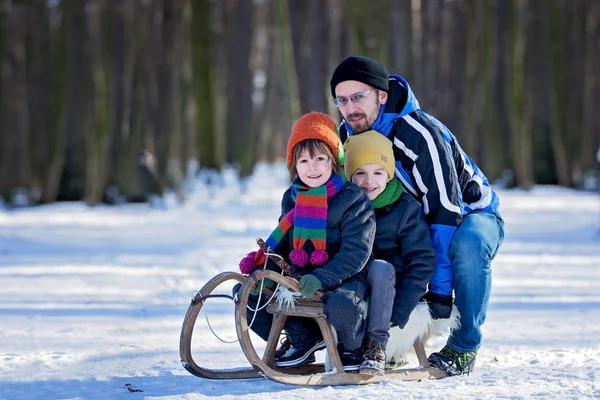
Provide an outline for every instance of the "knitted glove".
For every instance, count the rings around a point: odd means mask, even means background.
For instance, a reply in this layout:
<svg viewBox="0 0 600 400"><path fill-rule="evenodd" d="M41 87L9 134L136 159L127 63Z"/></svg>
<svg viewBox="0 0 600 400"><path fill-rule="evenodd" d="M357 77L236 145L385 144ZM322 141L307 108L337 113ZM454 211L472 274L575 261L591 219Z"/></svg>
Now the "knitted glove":
<svg viewBox="0 0 600 400"><path fill-rule="evenodd" d="M264 288L270 289L271 290L275 287L276 283L273 280L266 278L264 280ZM250 294L256 296L258 296L260 292L261 286L261 282L259 281L256 287L252 290Z"/></svg>
<svg viewBox="0 0 600 400"><path fill-rule="evenodd" d="M266 257L262 249L257 250L259 251L254 251L249 253L240 261L239 265L240 271L244 274L249 274L253 272L258 266L263 266Z"/></svg>
<svg viewBox="0 0 600 400"><path fill-rule="evenodd" d="M309 297L315 294L318 290L322 289L321 283L317 277L311 274L306 275L302 276L299 282L299 290L304 296Z"/></svg>
<svg viewBox="0 0 600 400"><path fill-rule="evenodd" d="M451 295L443 295L431 292L427 292L423 297L422 300L424 300L428 303L431 315L433 319L445 319L450 317L453 303L453 299Z"/></svg>

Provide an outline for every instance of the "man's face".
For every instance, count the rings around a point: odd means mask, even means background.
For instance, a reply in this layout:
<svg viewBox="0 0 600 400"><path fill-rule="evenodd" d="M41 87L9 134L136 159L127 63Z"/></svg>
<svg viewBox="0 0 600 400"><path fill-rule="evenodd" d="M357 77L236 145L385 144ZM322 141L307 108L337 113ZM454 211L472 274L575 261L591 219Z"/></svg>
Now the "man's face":
<svg viewBox="0 0 600 400"><path fill-rule="evenodd" d="M335 89L336 98L344 98L349 100L342 105L338 106L342 115L350 125L354 134L362 133L370 129L372 125L377 119L381 106L385 104L387 100L387 93L383 91L373 89L371 86L357 81L345 81L338 84ZM352 101L354 94L367 93L365 97L359 100Z"/></svg>

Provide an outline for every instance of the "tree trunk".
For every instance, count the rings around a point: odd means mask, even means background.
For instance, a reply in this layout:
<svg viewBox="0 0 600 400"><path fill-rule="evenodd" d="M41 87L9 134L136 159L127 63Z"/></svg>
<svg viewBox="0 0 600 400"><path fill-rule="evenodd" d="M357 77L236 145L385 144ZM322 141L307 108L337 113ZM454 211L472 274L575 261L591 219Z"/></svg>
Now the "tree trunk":
<svg viewBox="0 0 600 400"><path fill-rule="evenodd" d="M298 82L293 57L293 46L291 36L288 11L285 5L285 0L276 0L276 12L279 32L281 53L283 77L286 91L286 98L289 100L287 105L289 110L290 120L289 129L285 130L288 135L291 130L291 124L299 118L301 114L298 91Z"/></svg>
<svg viewBox="0 0 600 400"><path fill-rule="evenodd" d="M110 31L104 40L109 41L107 53L110 52L111 65L106 66L110 70L111 82L109 86L110 90L108 94L110 100L110 113L113 117L110 128L110 144L109 159L107 171L107 185L118 188L121 182L120 175L131 177L130 171L122 165L123 155L129 153L128 145L129 135L129 123L131 108L131 76L132 52L131 40L135 38L133 33L129 28L136 25L127 19L127 15L131 13L132 0L121 0L108 8L107 12L110 16L110 26L105 27Z"/></svg>
<svg viewBox="0 0 600 400"><path fill-rule="evenodd" d="M175 44L176 30L179 22L177 6L180 0L161 0L162 6L159 10L161 21L160 35L158 41L158 62L156 66L156 78L158 114L156 118L156 129L154 133L154 152L158 175L162 192L168 185L167 167L171 148L171 138L174 133L174 117L177 113L175 99L175 85L179 83L176 78L175 63Z"/></svg>
<svg viewBox="0 0 600 400"><path fill-rule="evenodd" d="M420 46L422 50L421 75L417 82L418 96L423 107L431 113L437 115L440 108L438 105L439 76L438 71L438 56L440 52L440 45L441 11L444 7L444 3L439 0L421 0L422 33Z"/></svg>
<svg viewBox="0 0 600 400"><path fill-rule="evenodd" d="M596 152L600 151L600 130L594 122L594 115L599 116L597 111L600 107L600 70L600 60L598 48L597 39L600 35L600 4L595 0L587 0L587 7L585 31L585 56L583 106L583 114L582 129L584 136L579 154L582 154L582 162L583 166L586 170L591 169L600 162L595 160L595 156Z"/></svg>
<svg viewBox="0 0 600 400"><path fill-rule="evenodd" d="M531 160L532 156L531 145L530 122L528 107L528 103L525 97L525 90L526 86L524 61L526 45L526 21L525 17L527 2L520 0L511 0L510 36L512 53L511 54L509 93L510 124L513 166L515 179L515 184L526 190L530 189L533 185Z"/></svg>
<svg viewBox="0 0 600 400"><path fill-rule="evenodd" d="M274 4L273 0L267 0L260 3L256 4L256 13L255 24L256 28L254 48L252 54L252 62L257 84L254 88L253 98L252 137L255 144L256 142L256 160L266 160L270 156L269 149L272 143L272 131L269 132L267 118L268 112L267 107L268 93L273 81L275 58L274 27Z"/></svg>
<svg viewBox="0 0 600 400"><path fill-rule="evenodd" d="M6 108L5 104L4 83L4 74L0 74L0 157L0 203L8 199L9 191L8 180L7 176L9 169L8 163L10 147L8 137L8 130L5 124L5 117L4 113ZM5 47L5 38L6 20L7 20L4 2L0 2L0 66L4 67L5 61L5 55L4 51Z"/></svg>
<svg viewBox="0 0 600 400"><path fill-rule="evenodd" d="M581 4L583 9L585 22L583 28L582 43L583 63L582 82L581 111L582 115L581 124L581 136L580 145L576 151L579 156L580 166L583 171L592 170L596 165L595 154L598 149L598 144L594 142L593 132L594 132L593 118L594 110L598 109L600 105L595 103L594 92L600 78L596 74L598 59L598 54L597 39L600 35L599 28L598 30L599 22L600 5L597 1L587 0ZM597 132L600 137L600 129L596 128Z"/></svg>
<svg viewBox="0 0 600 400"><path fill-rule="evenodd" d="M494 2L485 2L483 13L482 53L483 61L482 65L481 90L481 97L483 104L481 124L478 130L482 137L480 141L474 157L479 166L488 174L488 179L493 177L489 175L491 171L496 171L495 175L497 176L500 168L494 167L502 161L503 143L498 130L498 123L497 102L494 96L494 89L493 85L497 67L496 61L496 38L497 10Z"/></svg>
<svg viewBox="0 0 600 400"><path fill-rule="evenodd" d="M32 184L32 161L30 149L30 117L28 107L27 78L27 26L22 22L27 20L28 8L27 4L21 3L15 3L12 8L9 26L10 38L7 42L7 50L10 63L10 81L6 99L9 113L12 123L9 127L9 133L12 137L10 148L12 153L11 171L9 173L9 181L12 181L11 188L20 189L26 195Z"/></svg>
<svg viewBox="0 0 600 400"><path fill-rule="evenodd" d="M87 16L87 22L89 42L84 51L84 77L90 79L88 84L90 88L88 100L86 106L84 130L85 140L86 167L84 200L89 205L95 205L101 202L104 196L107 182L107 174L108 150L110 146L110 130L114 120L110 107L113 84L113 77L110 70L113 61L112 56L111 35L104 32L112 33L114 17L110 8L104 9L104 4L96 3L96 12Z"/></svg>
<svg viewBox="0 0 600 400"><path fill-rule="evenodd" d="M291 36L291 48L293 56L294 71L295 71L298 84L298 91L300 110L300 114L304 114L312 110L309 99L310 91L316 89L309 86L309 79L310 75L315 73L313 67L307 67L312 61L312 52L307 36L310 29L310 24L308 12L309 7L314 8L310 3L303 0L287 0L287 14L289 17L289 29Z"/></svg>
<svg viewBox="0 0 600 400"><path fill-rule="evenodd" d="M223 161L223 156L219 150L218 143L219 132L215 123L216 113L216 92L215 55L212 44L211 15L210 0L191 0L192 17L191 28L192 57L194 86L195 110L195 134L196 150L200 166L207 168L221 168Z"/></svg>
<svg viewBox="0 0 600 400"><path fill-rule="evenodd" d="M61 175L57 200L82 200L84 195L85 167L84 124L85 116L88 111L87 105L93 101L89 85L91 78L89 72L84 71L84 47L88 46L85 21L84 6L83 2L75 0L65 0L61 4L66 27L66 63L65 76L67 77L65 87L65 122L66 145L64 163L60 173Z"/></svg>
<svg viewBox="0 0 600 400"><path fill-rule="evenodd" d="M486 168L485 172L488 179L493 179L494 175L499 177L511 163L511 136L507 134L510 130L509 97L509 91L507 90L508 80L508 60L510 59L506 29L509 24L510 19L509 14L509 3L505 0L497 0L496 3L495 50L493 65L495 65L494 74L492 79L493 91L493 96L495 100L496 128L495 133L499 136L498 140L502 143L500 154L498 154L498 167L494 168L491 172Z"/></svg>
<svg viewBox="0 0 600 400"><path fill-rule="evenodd" d="M227 162L238 163L241 178L250 175L254 166L254 145L251 139L252 115L252 101L253 79L250 67L250 56L253 34L252 24L253 12L253 3L242 0L228 0L224 2L225 12L227 52L227 101L226 118Z"/></svg>
<svg viewBox="0 0 600 400"><path fill-rule="evenodd" d="M556 171L559 185L564 186L572 186L570 168L567 155L565 139L566 133L566 122L563 104L565 97L565 89L567 86L567 80L565 74L565 52L564 48L566 35L565 28L565 4L563 0L551 0L549 3L550 20L549 33L549 59L550 71L549 80L550 120L551 140L554 157Z"/></svg>
<svg viewBox="0 0 600 400"><path fill-rule="evenodd" d="M390 6L387 11L389 16L389 31L388 29L390 39L388 42L389 54L387 66L390 73L396 73L404 77L411 82L414 80L413 39L412 34L412 14L411 1L402 1L396 2L392 0Z"/></svg>
<svg viewBox="0 0 600 400"><path fill-rule="evenodd" d="M308 108L304 111L308 112L312 111L327 112L327 101L329 90L329 80L328 55L329 48L328 43L330 21L328 18L327 5L324 1L308 2L308 9L307 34L309 52L310 56L305 57L304 64L305 72L309 73L305 90L308 90Z"/></svg>
<svg viewBox="0 0 600 400"><path fill-rule="evenodd" d="M476 9L479 3L475 0L467 0L465 24L467 35L464 74L464 102L461 141L463 149L469 154L475 154L476 145L477 141L476 134L477 116L476 111L476 83L478 64L477 39L478 35L476 16L477 18Z"/></svg>
<svg viewBox="0 0 600 400"><path fill-rule="evenodd" d="M115 90L115 103L123 104L122 109L119 113L113 108L115 115L115 128L113 132L113 140L118 142L113 144L111 152L115 152L109 168L113 170L112 177L109 182L117 188L119 194L129 201L142 201L146 199L149 191L148 185L144 184L138 174L138 164L140 152L143 147L143 138L146 122L148 105L146 96L148 81L147 65L144 58L148 48L149 33L152 28L150 18L154 10L153 3L147 4L141 0L126 0L116 8L117 16L116 26L120 26L116 31L114 54L115 60L114 67L115 75L119 76ZM116 38L124 35L130 38L123 43L118 43ZM121 199L109 199L116 202Z"/></svg>
<svg viewBox="0 0 600 400"><path fill-rule="evenodd" d="M343 59L351 53L349 49L349 35L348 20L345 15L349 12L345 0L331 0L329 3L329 8L328 12L329 16L330 24L329 34L327 39L329 43L328 46L329 50L328 55L328 71L326 78L328 83L334 70ZM327 108L328 114L339 117L340 113L331 100L333 97L330 89L328 85L326 94L327 102Z"/></svg>
<svg viewBox="0 0 600 400"><path fill-rule="evenodd" d="M61 172L65 163L66 137L65 111L66 105L65 91L66 87L67 54L66 53L67 48L66 27L67 23L65 20L64 4L61 4L62 14L59 27L52 33L51 45L53 54L52 58L54 67L51 72L52 76L51 79L50 94L51 98L48 118L49 124L49 132L47 154L46 173L42 188L42 196L41 200L44 204L56 201L59 190Z"/></svg>

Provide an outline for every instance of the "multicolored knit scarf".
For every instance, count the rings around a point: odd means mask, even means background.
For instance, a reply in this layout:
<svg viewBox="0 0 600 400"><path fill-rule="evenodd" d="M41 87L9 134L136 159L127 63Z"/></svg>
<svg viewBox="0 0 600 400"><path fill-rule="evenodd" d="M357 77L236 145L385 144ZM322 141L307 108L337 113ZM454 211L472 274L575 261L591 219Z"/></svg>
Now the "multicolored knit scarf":
<svg viewBox="0 0 600 400"><path fill-rule="evenodd" d="M388 182L384 191L371 201L373 208L378 209L393 203L400 197L403 191L403 187L401 183L398 179L394 178Z"/></svg>
<svg viewBox="0 0 600 400"><path fill-rule="evenodd" d="M326 251L326 241L328 206L328 201L336 195L342 188L345 182L344 178L340 176L332 176L324 185L314 188L307 187L298 178L292 183L292 197L296 203L295 207L282 217L278 226L270 235L265 242L271 249L275 250L290 229L293 228L293 249L289 256L291 262L300 267L306 266L309 261L309 257L304 247L307 241L312 241L314 249L310 256L310 263L314 266L324 265L328 260L328 255ZM244 273L249 273L264 262L266 255L260 250L248 254L240 263L240 270Z"/></svg>

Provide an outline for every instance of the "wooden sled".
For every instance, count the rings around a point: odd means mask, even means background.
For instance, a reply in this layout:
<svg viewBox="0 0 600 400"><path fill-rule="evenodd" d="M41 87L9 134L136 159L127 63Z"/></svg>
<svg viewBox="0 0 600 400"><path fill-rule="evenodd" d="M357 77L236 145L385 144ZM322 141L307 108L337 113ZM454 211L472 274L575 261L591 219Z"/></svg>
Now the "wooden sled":
<svg viewBox="0 0 600 400"><path fill-rule="evenodd" d="M386 370L385 376L375 376L344 372L331 326L327 323L319 297L298 300L294 308L277 310L276 306L272 303L267 306L267 311L273 314L273 320L268 341L262 357L258 355L251 341L246 310L250 293L262 279L268 278L293 291L298 291L298 285L296 280L268 270L258 270L247 276L232 272L224 272L214 277L196 294L189 307L183 322L180 338L180 356L183 367L192 374L199 377L211 379L244 379L265 377L274 381L287 384L305 386L323 386L369 384L385 380L405 380L438 379L448 376L446 372L430 367L422 342L418 339L413 346L420 364L419 368ZM235 308L236 332L242 349L252 368L245 368L222 370L214 370L201 367L193 360L191 352L191 340L196 319L205 301L220 284L232 280L242 283ZM326 372L324 364L306 364L298 367L286 368L274 367L273 360L279 338L287 317L293 316L312 318L318 323L326 344L332 370ZM263 289L263 295L270 296L274 294L267 289Z"/></svg>

